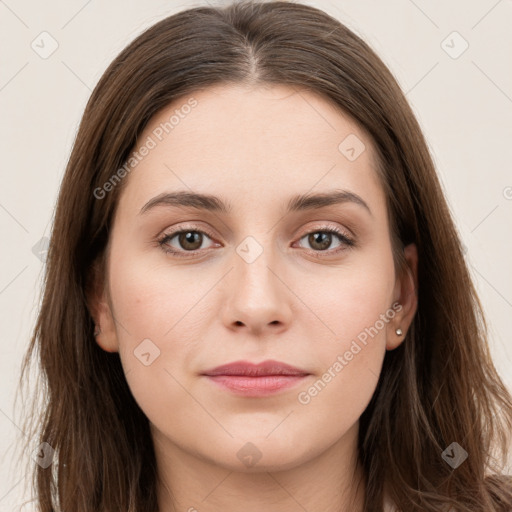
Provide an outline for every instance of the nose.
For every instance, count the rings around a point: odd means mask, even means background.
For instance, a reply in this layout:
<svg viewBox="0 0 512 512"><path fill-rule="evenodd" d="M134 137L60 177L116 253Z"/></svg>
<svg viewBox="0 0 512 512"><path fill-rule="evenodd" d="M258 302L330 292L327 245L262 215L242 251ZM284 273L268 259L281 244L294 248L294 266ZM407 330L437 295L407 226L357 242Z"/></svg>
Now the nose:
<svg viewBox="0 0 512 512"><path fill-rule="evenodd" d="M223 292L226 299L223 304L221 317L224 324L228 329L242 331L246 334L263 335L270 333L276 334L287 329L291 320L292 311L291 302L294 296L287 285L287 281L283 267L278 264L275 258L268 257L271 251L266 248L255 261L248 262L236 252L233 253L233 268L223 281Z"/></svg>

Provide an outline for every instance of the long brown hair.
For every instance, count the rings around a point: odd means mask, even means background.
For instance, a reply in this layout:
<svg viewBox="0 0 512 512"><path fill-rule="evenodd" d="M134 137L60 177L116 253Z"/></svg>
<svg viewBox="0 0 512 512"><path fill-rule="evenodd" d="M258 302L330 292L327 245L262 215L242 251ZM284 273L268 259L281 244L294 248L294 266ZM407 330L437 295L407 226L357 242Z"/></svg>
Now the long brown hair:
<svg viewBox="0 0 512 512"><path fill-rule="evenodd" d="M386 194L396 268L404 270L403 247L412 241L418 246L418 310L405 340L397 349L387 352L377 388L360 421L358 453L366 476L366 511L382 511L385 494L403 511L512 511L512 481L503 474L512 423L512 399L493 366L487 342L487 327L454 224L422 132L396 80L373 50L348 28L321 10L297 3L244 1L221 7L196 7L163 19L134 40L107 68L88 101L61 185L47 258L43 297L33 336L22 366L21 384L35 355L40 366L41 413L33 406L27 420L40 443L46 442L56 451L50 469L34 464L34 487L40 511L107 512L152 512L157 510L156 488L158 477L148 421L130 393L118 354L103 351L95 341L86 295L94 271L104 272L106 246L113 215L127 177L99 200L95 193L123 166L148 120L168 104L214 84L286 84L294 88L314 91L358 122L371 137L378 154L379 175ZM456 470L444 460L441 453L455 441L469 456Z"/></svg>

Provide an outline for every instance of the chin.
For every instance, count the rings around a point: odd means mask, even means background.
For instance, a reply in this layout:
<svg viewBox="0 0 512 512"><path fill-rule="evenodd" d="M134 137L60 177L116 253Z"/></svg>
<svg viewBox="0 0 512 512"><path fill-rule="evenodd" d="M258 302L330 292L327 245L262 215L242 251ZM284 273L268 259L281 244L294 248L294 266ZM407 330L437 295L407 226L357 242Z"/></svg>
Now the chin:
<svg viewBox="0 0 512 512"><path fill-rule="evenodd" d="M298 443L294 442L292 438L283 436L274 439L266 438L268 432L259 436L250 437L246 434L243 440L235 438L228 446L222 444L218 445L219 453L212 454L208 457L210 461L231 471L251 473L288 470L298 466L308 460L308 456L313 450L298 450ZM302 441L301 446L306 449L306 445Z"/></svg>

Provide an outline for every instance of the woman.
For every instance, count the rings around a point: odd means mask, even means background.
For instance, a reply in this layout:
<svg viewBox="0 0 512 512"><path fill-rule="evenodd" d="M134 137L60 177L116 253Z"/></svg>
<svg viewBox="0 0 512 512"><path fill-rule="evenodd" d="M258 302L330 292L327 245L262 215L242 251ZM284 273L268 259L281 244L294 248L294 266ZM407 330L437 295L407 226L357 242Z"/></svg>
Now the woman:
<svg viewBox="0 0 512 512"><path fill-rule="evenodd" d="M61 187L48 257L44 298L23 371L39 350L46 401L40 432L42 461L35 469L37 501L41 512L56 510L92 511L283 511L512 511L512 482L502 472L512 428L512 401L490 359L482 310L462 254L461 245L418 123L391 73L367 44L336 20L316 8L287 2L238 2L223 8L197 7L161 20L131 43L107 69L88 102Z"/></svg>

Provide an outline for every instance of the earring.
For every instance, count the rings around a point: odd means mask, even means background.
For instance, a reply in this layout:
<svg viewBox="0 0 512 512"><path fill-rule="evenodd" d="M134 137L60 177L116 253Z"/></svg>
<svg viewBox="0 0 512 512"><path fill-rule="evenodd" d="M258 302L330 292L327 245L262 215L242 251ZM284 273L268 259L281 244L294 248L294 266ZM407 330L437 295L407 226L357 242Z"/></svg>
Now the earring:
<svg viewBox="0 0 512 512"><path fill-rule="evenodd" d="M101 332L100 327L96 325L95 324L94 336L98 336Z"/></svg>
<svg viewBox="0 0 512 512"><path fill-rule="evenodd" d="M402 332L401 328L397 328L395 332L396 332L397 336L402 336L403 332Z"/></svg>

